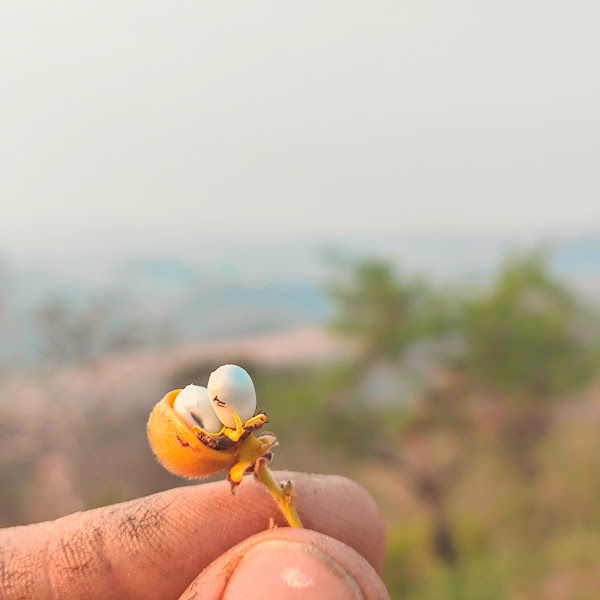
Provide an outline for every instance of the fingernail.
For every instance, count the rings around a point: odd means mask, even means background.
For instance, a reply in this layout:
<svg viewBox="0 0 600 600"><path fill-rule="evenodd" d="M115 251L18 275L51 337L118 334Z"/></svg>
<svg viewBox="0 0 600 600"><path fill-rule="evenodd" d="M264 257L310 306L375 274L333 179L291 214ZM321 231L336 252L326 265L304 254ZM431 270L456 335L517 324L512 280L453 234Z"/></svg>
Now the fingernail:
<svg viewBox="0 0 600 600"><path fill-rule="evenodd" d="M225 589L222 600L249 600L255 598L275 600L302 600L310 598L312 600L365 600L362 592L356 581L341 565L312 545L295 542L287 542L275 540L266 540L249 550L234 571Z"/></svg>

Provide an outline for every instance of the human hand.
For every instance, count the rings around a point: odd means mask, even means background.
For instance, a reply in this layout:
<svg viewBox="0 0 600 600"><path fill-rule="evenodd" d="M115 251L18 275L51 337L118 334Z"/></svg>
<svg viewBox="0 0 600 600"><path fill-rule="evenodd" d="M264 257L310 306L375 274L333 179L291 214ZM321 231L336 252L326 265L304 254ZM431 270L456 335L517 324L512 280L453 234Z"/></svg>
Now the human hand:
<svg viewBox="0 0 600 600"><path fill-rule="evenodd" d="M389 597L377 573L382 569L385 551L385 529L380 511L366 491L351 480L339 477L276 472L277 480L294 479L297 509L306 529L287 528L271 495L253 477L246 477L234 498L225 481L175 489L124 503L70 515L54 521L0 530L0 599L123 600L144 599L259 600L346 599L385 600ZM271 516L280 527L265 529Z"/></svg>

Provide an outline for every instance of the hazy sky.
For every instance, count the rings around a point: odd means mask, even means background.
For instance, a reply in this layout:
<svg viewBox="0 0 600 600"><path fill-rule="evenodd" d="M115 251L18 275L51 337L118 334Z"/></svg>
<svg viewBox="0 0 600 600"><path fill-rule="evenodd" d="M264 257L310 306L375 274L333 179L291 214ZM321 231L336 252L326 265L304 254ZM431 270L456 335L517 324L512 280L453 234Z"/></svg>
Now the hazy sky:
<svg viewBox="0 0 600 600"><path fill-rule="evenodd" d="M499 2L425 0L340 2L228 2L124 0L99 2L9 0L2 3L1 98L1 152L0 247L14 255L51 254L55 249L119 243L129 235L135 244L176 246L179 238L219 239L256 238L410 230L540 231L600 227L600 77L598 73L600 4L594 1L506 0Z"/></svg>

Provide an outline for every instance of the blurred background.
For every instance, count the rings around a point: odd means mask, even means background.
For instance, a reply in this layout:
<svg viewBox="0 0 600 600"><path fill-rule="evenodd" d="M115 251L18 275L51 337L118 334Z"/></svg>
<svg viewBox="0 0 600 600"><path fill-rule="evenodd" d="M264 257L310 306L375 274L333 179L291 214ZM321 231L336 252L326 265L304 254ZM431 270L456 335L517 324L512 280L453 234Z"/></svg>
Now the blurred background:
<svg viewBox="0 0 600 600"><path fill-rule="evenodd" d="M420 2L224 3L127 0L119 3L43 2L28 0L1 4L0 389L0 526L26 524L186 484L157 465L144 438L148 412L167 391L193 382L204 386L213 368L230 361L248 369L279 441L274 467L351 476L371 491L385 513L390 548L383 577L393 599L588 600L600 597L600 336L600 79L597 75L599 5L590 1Z"/></svg>

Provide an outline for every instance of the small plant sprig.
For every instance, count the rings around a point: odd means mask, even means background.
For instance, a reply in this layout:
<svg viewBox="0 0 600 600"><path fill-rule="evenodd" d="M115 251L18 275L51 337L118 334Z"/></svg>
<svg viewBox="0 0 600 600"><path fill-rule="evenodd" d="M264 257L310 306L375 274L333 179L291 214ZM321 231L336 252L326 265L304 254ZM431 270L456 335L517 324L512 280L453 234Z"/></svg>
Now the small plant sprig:
<svg viewBox="0 0 600 600"><path fill-rule="evenodd" d="M294 502L293 484L290 480L281 485L275 480L268 466L272 458L272 448L278 443L275 434L264 432L259 436L254 434L266 423L265 413L256 412L256 393L251 377L243 368L235 365L224 365L212 372L206 388L192 384L183 389L170 392L155 406L150 416L147 428L150 445L160 463L171 472L189 478L202 478L226 471L234 495L245 473L251 473L266 486L277 502L290 527L302 527Z"/></svg>

